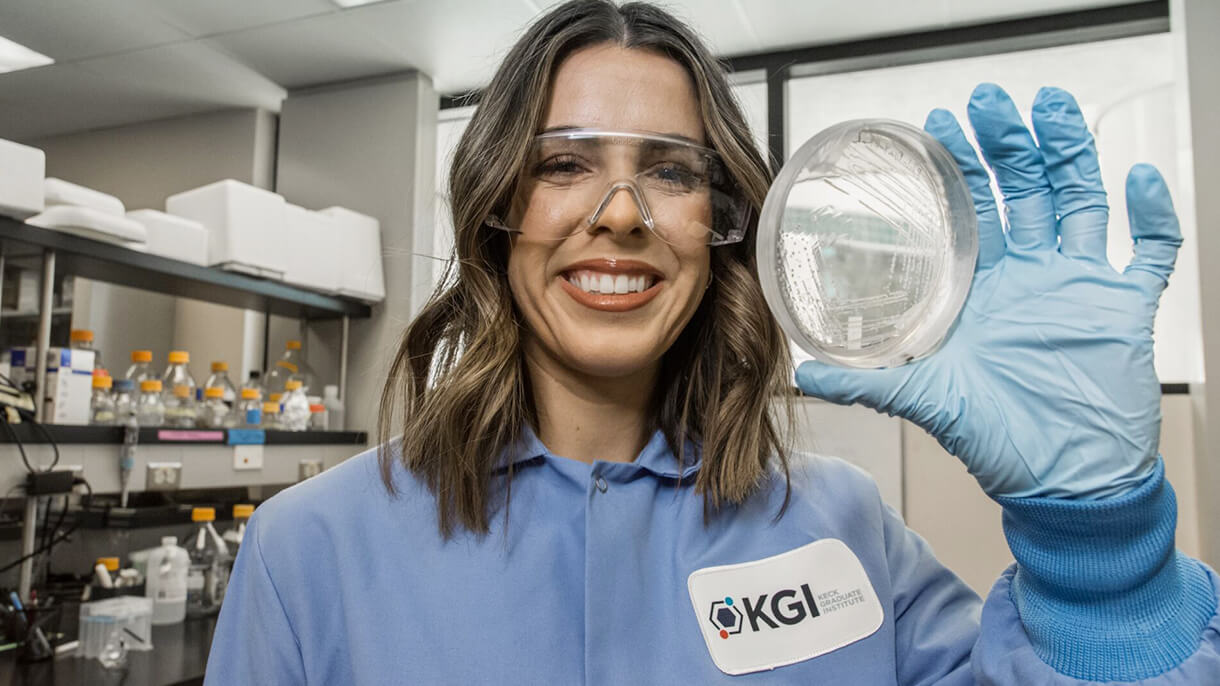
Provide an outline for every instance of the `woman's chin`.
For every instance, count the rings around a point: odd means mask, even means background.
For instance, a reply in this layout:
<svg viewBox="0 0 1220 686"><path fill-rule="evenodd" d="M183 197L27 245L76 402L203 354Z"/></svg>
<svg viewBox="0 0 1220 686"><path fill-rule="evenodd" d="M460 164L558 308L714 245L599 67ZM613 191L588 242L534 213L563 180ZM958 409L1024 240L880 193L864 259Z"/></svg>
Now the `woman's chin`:
<svg viewBox="0 0 1220 686"><path fill-rule="evenodd" d="M571 351L561 357L561 362L570 368L584 375L606 378L622 378L648 372L654 368L659 355L653 348L624 349L619 346L604 346L592 347L582 346L580 350Z"/></svg>

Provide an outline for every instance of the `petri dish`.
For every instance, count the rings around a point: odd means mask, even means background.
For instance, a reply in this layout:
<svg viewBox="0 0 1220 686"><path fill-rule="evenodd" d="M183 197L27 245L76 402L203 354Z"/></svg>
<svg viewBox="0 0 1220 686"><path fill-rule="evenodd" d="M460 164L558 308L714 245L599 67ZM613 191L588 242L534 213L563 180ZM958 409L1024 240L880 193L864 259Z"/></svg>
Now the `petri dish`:
<svg viewBox="0 0 1220 686"><path fill-rule="evenodd" d="M814 359L842 366L862 368L895 367L932 354L946 337L969 291L977 254L977 219L967 183L951 154L930 134L904 123L880 118L842 122L820 132L804 144L783 167L767 195L760 218L757 246L760 279L768 305L789 337Z"/></svg>

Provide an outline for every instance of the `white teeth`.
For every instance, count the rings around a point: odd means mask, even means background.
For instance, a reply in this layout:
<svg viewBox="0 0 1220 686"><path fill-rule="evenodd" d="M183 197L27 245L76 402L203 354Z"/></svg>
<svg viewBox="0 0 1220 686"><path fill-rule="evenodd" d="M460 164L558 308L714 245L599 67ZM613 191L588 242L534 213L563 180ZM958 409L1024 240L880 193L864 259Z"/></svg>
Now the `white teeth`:
<svg viewBox="0 0 1220 686"><path fill-rule="evenodd" d="M607 294L624 294L642 292L649 289L653 284L656 278L649 275L633 275L619 274L615 275L582 270L568 275L567 280L574 286L585 292Z"/></svg>

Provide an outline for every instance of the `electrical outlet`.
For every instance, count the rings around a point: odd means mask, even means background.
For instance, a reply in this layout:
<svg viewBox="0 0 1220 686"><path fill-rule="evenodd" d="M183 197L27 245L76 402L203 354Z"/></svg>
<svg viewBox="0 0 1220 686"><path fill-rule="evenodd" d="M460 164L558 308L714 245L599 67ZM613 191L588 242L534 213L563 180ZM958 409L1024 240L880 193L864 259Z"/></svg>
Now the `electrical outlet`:
<svg viewBox="0 0 1220 686"><path fill-rule="evenodd" d="M298 476L298 482L302 481L321 473L325 469L322 460L314 459L304 459L299 461Z"/></svg>
<svg viewBox="0 0 1220 686"><path fill-rule="evenodd" d="M234 460L233 466L234 470L262 470L263 464L264 446L259 444L245 444L233 446L234 450L233 456Z"/></svg>
<svg viewBox="0 0 1220 686"><path fill-rule="evenodd" d="M169 491L178 489L181 482L181 472L182 464L178 462L151 462L147 464L145 490L152 491Z"/></svg>

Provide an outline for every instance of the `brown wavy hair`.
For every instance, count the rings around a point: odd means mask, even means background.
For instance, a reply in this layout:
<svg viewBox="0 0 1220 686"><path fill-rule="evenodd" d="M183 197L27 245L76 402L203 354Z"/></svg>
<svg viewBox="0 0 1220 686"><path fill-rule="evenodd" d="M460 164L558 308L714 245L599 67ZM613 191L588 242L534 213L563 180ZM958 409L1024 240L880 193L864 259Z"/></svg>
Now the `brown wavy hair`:
<svg viewBox="0 0 1220 686"><path fill-rule="evenodd" d="M514 305L507 276L508 235L483 225L488 214L503 214L547 105L552 74L567 55L584 47L607 43L659 52L682 65L693 80L709 146L718 151L754 211L744 242L711 248L712 282L695 314L663 359L654 398L656 423L680 461L688 441L700 446L703 461L694 486L704 496L705 518L727 503L739 504L757 491L772 463L788 478L788 438L791 433L791 364L786 339L767 307L757 277L754 245L757 217L771 180L768 166L757 150L723 68L692 30L670 14L647 3L616 4L602 0L572 0L541 16L516 42L494 76L455 151L448 182L455 237L454 254L436 291L403 335L382 393L379 427L381 471L386 488L393 494L392 465L399 458L435 496L440 533L448 538L458 526L483 535L497 503L507 506L511 495L512 464L501 479L506 449L516 443L526 422L538 427L521 346L522 319ZM388 448L392 433L401 431L400 456Z"/></svg>

